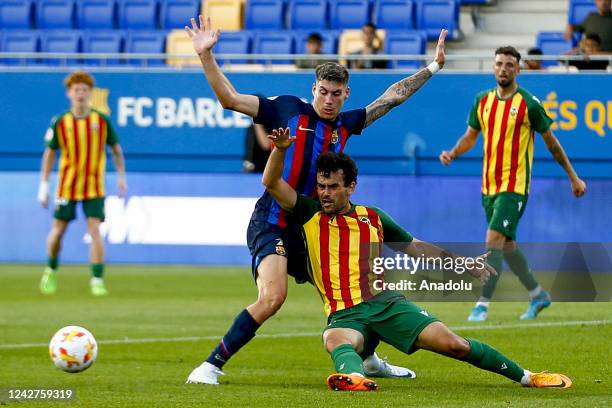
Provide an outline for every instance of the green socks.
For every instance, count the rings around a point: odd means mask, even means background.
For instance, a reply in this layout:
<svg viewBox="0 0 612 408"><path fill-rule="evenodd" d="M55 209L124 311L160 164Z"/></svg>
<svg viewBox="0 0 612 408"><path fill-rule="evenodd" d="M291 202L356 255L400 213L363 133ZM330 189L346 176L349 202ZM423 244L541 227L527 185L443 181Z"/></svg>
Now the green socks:
<svg viewBox="0 0 612 408"><path fill-rule="evenodd" d="M48 262L47 263L48 267L54 270L56 270L58 265L58 257L49 256L48 258Z"/></svg>
<svg viewBox="0 0 612 408"><path fill-rule="evenodd" d="M481 297L488 299L491 299L496 287L497 283L502 271L503 257L503 251L498 249L490 249L486 250L490 253L487 257L487 263L495 269L498 275L491 275L487 281L484 285L482 289L482 293Z"/></svg>
<svg viewBox="0 0 612 408"><path fill-rule="evenodd" d="M529 291L534 290L538 285L538 283L533 275L529 269L526 257L524 255L521 250L517 248L516 250L510 253L505 253L504 257L509 266L512 271L519 279L525 288Z"/></svg>
<svg viewBox="0 0 612 408"><path fill-rule="evenodd" d="M103 278L104 270L104 264L100 263L98 264L92 264L91 267L92 276L96 278Z"/></svg>
<svg viewBox="0 0 612 408"><path fill-rule="evenodd" d="M331 357L334 363L335 367L337 373L342 373L347 374L358 373L364 376L363 366L363 362L353 347L349 344L342 344L334 349L331 353Z"/></svg>
<svg viewBox="0 0 612 408"><path fill-rule="evenodd" d="M524 369L514 362L487 344L474 339L466 339L470 345L470 352L466 358L465 356L465 361L481 369L497 373L517 382L520 382L524 375Z"/></svg>

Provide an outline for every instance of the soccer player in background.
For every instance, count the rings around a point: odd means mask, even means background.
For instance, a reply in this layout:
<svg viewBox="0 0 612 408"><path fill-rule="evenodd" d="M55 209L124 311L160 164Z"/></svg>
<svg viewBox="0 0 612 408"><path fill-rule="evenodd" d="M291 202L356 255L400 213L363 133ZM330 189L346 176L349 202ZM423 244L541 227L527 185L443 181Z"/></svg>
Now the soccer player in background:
<svg viewBox="0 0 612 408"><path fill-rule="evenodd" d="M49 207L49 177L53 167L57 150L61 152L59 166L58 182L54 203L54 218L52 227L47 239L48 263L40 282L40 289L43 294L52 294L56 292L57 283L56 274L58 267L62 239L69 223L76 218L76 205L81 202L87 221L87 227L91 240L91 278L90 283L91 293L95 296L103 296L108 294L103 278L104 270L104 247L99 228L104 219L106 145L109 145L118 175L118 193L123 196L127 190L124 156L117 136L108 117L89 106L95 79L87 72L78 71L67 76L65 82L70 109L52 119L51 124L45 135L46 148L43 154L41 169L41 179L38 192L38 200L45 209Z"/></svg>
<svg viewBox="0 0 612 408"><path fill-rule="evenodd" d="M551 298L537 281L528 266L527 259L516 244L516 229L527 204L533 158L534 131L540 132L552 156L562 167L568 175L573 193L578 198L586 192L586 185L575 172L564 150L550 128L553 122L546 113L539 100L516 82L516 78L519 73L520 54L514 47L499 47L495 52L494 71L498 87L478 93L469 115L467 130L451 150L442 152L439 158L442 164L448 165L455 159L470 150L475 144L481 131L484 137L482 188L482 202L487 220L486 247L489 252L488 262L498 273L483 286L481 295L468 318L469 321L483 321L487 319L489 306L505 260L529 293L531 300L528 310L520 316L521 320L535 319L543 308L551 305Z"/></svg>
<svg viewBox="0 0 612 408"><path fill-rule="evenodd" d="M273 131L274 149L265 168L262 183L282 208L290 212L302 229L309 256L312 280L323 301L328 320L323 335L324 346L331 356L337 371L326 379L331 390L364 391L376 390L377 384L365 376L360 353L369 348L370 339L375 335L406 354L422 349L467 362L479 368L497 373L525 386L541 388L555 387L568 389L573 384L566 375L549 373L531 373L487 344L474 339L467 339L457 335L435 317L406 299L401 292L392 290L380 291L371 283L382 278L375 274L372 267L376 258L382 256L381 245L386 242L412 257L443 258L445 263L458 257L431 244L418 240L398 225L390 216L380 209L351 203L350 199L355 190L357 181L357 167L350 157L342 153L328 152L317 159L316 169L318 201L298 193L282 178L285 153L293 141L288 128ZM495 274L495 270L480 257L475 259L467 270L482 281Z"/></svg>
<svg viewBox="0 0 612 408"><path fill-rule="evenodd" d="M287 95L269 99L239 93L224 75L214 59L212 49L219 39L220 31L211 29L211 21L199 16L199 25L191 18L192 28L184 27L193 41L194 51L199 55L207 80L223 107L249 115L270 130L288 126L297 137L294 147L287 153L284 177L291 186L304 194L315 196L314 164L318 156L328 151L343 152L349 136L360 133L363 129L405 101L430 79L445 63L444 42L447 31L442 29L437 45L435 61L415 74L392 85L377 99L365 108L340 112L350 92L348 71L340 64L328 62L316 68L316 83L312 86L313 103L306 103L297 97ZM238 314L229 330L204 363L192 371L187 382L194 383L217 384L223 366L229 359L254 337L259 327L280 309L286 298L289 274L299 282L307 281L307 262L299 229L267 192L257 202L247 232L247 239L252 258L252 272L258 288L258 300ZM370 375L402 377L415 377L410 370L385 363L372 350L372 355L364 363Z"/></svg>

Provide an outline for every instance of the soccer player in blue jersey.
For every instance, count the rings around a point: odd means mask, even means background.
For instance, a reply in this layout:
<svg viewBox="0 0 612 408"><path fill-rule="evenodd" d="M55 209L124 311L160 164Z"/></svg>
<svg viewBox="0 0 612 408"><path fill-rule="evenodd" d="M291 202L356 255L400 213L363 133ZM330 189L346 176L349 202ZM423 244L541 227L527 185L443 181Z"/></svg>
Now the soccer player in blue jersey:
<svg viewBox="0 0 612 408"><path fill-rule="evenodd" d="M267 129L289 128L292 135L296 135L296 141L286 152L283 177L296 192L315 197L315 164L318 157L327 152L342 152L350 136L356 134L405 101L421 87L444 65L446 30L442 30L437 44L435 60L428 66L390 86L381 96L364 108L344 112L340 112L350 93L348 85L349 73L342 65L329 62L316 67L316 81L312 88L313 103L306 103L294 96L281 96L269 99L239 93L221 71L211 51L219 39L220 31L211 29L211 21L199 15L199 24L191 20L192 27L185 28L201 61L207 80L224 108L240 112L253 117L255 122L264 125ZM253 338L257 329L280 309L286 298L289 274L299 282L304 282L308 279L306 271L307 261L298 226L290 220L267 191L257 202L247 232L248 245L252 256L252 270L258 289L258 300L238 314L231 327L206 361L192 371L187 382L192 383L217 384L222 368L229 358ZM365 373L370 376L414 378L414 373L406 368L393 366L379 359L374 352L375 344L372 349L363 351Z"/></svg>

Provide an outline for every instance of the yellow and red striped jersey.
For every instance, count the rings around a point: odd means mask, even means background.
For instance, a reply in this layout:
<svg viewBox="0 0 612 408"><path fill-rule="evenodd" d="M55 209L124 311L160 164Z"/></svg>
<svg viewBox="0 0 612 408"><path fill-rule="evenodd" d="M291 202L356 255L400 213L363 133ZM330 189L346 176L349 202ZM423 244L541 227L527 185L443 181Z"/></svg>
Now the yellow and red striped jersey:
<svg viewBox="0 0 612 408"><path fill-rule="evenodd" d="M412 242L412 236L404 230L388 215L379 209L355 205L345 214L328 215L323 212L318 202L299 194L293 216L302 224L303 233L308 253L311 278L323 301L326 315L354 306L373 297L381 291L374 290L373 281L381 277L374 274L372 269L373 259L381 256L383 238L389 242Z"/></svg>
<svg viewBox="0 0 612 408"><path fill-rule="evenodd" d="M61 151L59 164L58 185L55 193L58 198L77 201L105 197L104 178L106 163L106 145L114 145L119 141L108 117L93 108L85 118L77 118L69 111L53 119L50 127L45 136L46 145L52 149Z"/></svg>
<svg viewBox="0 0 612 408"><path fill-rule="evenodd" d="M542 133L548 130L553 121L548 117L539 100L527 91L519 87L511 97L502 100L498 97L496 88L480 93L477 97L469 116L468 125L474 129L482 131L484 139L482 182L482 194L491 195L503 192L513 192L518 194L527 195L529 191L532 164L533 160L534 131Z"/></svg>

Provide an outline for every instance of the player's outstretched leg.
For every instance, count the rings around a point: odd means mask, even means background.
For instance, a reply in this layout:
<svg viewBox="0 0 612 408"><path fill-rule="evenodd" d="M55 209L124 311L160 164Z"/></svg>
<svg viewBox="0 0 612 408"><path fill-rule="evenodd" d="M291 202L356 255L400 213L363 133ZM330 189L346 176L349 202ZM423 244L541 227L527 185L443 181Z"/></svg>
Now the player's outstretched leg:
<svg viewBox="0 0 612 408"><path fill-rule="evenodd" d="M465 339L457 335L440 322L434 322L427 326L418 337L416 344L419 347L460 360L465 361L479 368L502 375L527 387L546 388L570 388L573 382L566 375L551 373L533 373L522 368L518 364L487 344L474 339Z"/></svg>
<svg viewBox="0 0 612 408"><path fill-rule="evenodd" d="M257 277L258 297L257 301L249 306L238 314L230 328L209 356L206 361L192 371L188 378L187 383L197 383L217 385L219 376L223 374L222 369L229 359L251 340L260 326L280 309L286 298L288 281L287 268L287 258L277 255L268 255L262 260L257 268L258 275Z"/></svg>

